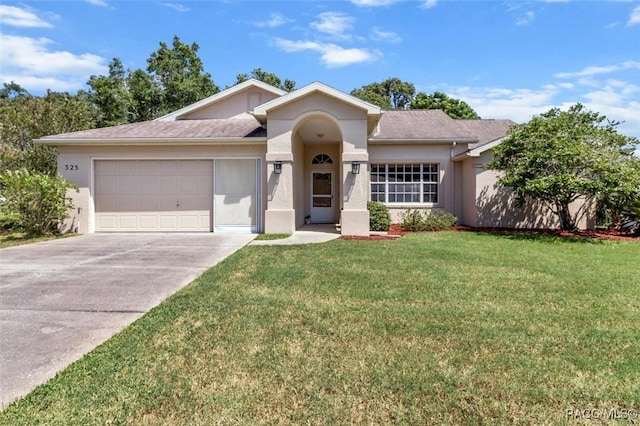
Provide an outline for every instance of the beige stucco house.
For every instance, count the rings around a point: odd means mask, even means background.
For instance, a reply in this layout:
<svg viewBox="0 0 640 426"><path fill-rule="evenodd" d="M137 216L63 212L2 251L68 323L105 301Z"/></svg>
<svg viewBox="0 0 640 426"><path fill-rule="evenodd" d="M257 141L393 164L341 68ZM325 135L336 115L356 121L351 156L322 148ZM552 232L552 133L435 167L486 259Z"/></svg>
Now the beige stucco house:
<svg viewBox="0 0 640 426"><path fill-rule="evenodd" d="M550 213L536 206L515 207L509 191L497 185L497 174L484 168L494 146L500 142L513 122L506 120L453 120L441 111L383 111L378 107L318 82L289 93L255 80L249 80L154 121L116 126L45 137L36 142L57 147L59 174L79 186L79 192L73 194L75 209L70 220L80 233L119 231L182 231L290 233L306 223L338 223L343 235L368 235L369 229L368 200L378 200L388 204L394 219L406 208L440 208L455 214L462 224L474 226L529 227L552 227L556 225Z"/></svg>

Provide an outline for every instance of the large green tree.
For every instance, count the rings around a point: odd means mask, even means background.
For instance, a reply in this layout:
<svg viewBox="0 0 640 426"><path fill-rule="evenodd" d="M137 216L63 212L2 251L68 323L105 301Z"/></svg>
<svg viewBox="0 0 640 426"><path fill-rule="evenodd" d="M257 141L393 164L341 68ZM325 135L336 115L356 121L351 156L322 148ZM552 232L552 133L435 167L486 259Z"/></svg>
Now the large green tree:
<svg viewBox="0 0 640 426"><path fill-rule="evenodd" d="M125 69L119 58L113 58L109 65L109 75L91 76L88 82L91 91L82 94L94 104L99 111L98 126L102 127L150 120L198 101L219 91L209 73L204 72L203 64L197 53L200 48L195 42L188 46L175 36L171 46L161 41L158 50L149 55L146 69Z"/></svg>
<svg viewBox="0 0 640 426"><path fill-rule="evenodd" d="M91 105L81 97L62 93L49 91L42 97L32 96L22 89L16 92L14 87L5 83L4 87L5 92L18 93L18 96L0 97L0 172L22 168L55 176L57 172L56 160L54 151L48 147L40 145L34 145L33 140L43 136L87 129L95 127L95 112Z"/></svg>
<svg viewBox="0 0 640 426"><path fill-rule="evenodd" d="M109 65L109 75L102 75L98 76L92 75L87 83L91 89L88 95L88 99L93 102L100 112L98 122L99 127L111 126L130 122L129 112L131 100L128 84L128 71L124 69L120 58L113 58Z"/></svg>
<svg viewBox="0 0 640 426"><path fill-rule="evenodd" d="M162 41L158 50L152 53L147 61L147 70L155 79L162 91L162 104L159 113L167 113L184 107L218 92L219 88L214 83L210 74L205 72L202 62L198 55L199 45L195 42L190 45L183 43L178 36L174 36L171 47Z"/></svg>
<svg viewBox="0 0 640 426"><path fill-rule="evenodd" d="M550 208L558 217L562 228L571 230L575 229L579 220L592 203L616 193L623 198L637 190L640 183L639 159L633 156L634 149L638 142L636 138L624 136L617 132L618 122L613 122L598 113L589 111L581 104L575 104L565 111L555 108L535 117L526 124L514 126L503 142L494 149L494 159L487 167L503 172L498 182L513 189L519 203L529 199L540 201ZM570 208L571 204L579 200L585 201L581 208Z"/></svg>
<svg viewBox="0 0 640 426"><path fill-rule="evenodd" d="M464 101L450 97L442 92L436 91L431 94L427 94L423 92L418 93L412 101L410 105L411 109L436 109L443 110L446 114L455 119L480 119L480 116Z"/></svg>
<svg viewBox="0 0 640 426"><path fill-rule="evenodd" d="M255 68L250 74L244 73L238 74L236 77L236 84L238 84L248 80L251 78L261 81L275 87L279 88L288 92L295 90L295 81L289 79L285 79L284 82L276 74L265 71L260 68Z"/></svg>
<svg viewBox="0 0 640 426"><path fill-rule="evenodd" d="M378 83L372 83L351 91L351 95L359 98L384 109L409 109L415 93L415 86L411 83L402 81L398 78L390 78Z"/></svg>

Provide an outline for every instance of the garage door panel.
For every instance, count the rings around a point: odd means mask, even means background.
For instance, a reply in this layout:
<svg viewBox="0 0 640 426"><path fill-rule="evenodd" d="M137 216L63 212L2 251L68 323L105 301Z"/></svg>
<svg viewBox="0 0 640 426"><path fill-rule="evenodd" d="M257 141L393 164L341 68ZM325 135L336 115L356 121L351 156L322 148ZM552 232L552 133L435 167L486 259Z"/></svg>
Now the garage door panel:
<svg viewBox="0 0 640 426"><path fill-rule="evenodd" d="M176 199L177 195L173 196L162 196L156 199L157 207L153 210L160 211L173 211L178 209L182 207L182 205L178 206L178 200Z"/></svg>
<svg viewBox="0 0 640 426"><path fill-rule="evenodd" d="M210 173L210 164L203 162L197 162L193 164L190 164L186 162L182 162L176 171L177 174L184 176L195 175L199 175L203 174Z"/></svg>
<svg viewBox="0 0 640 426"><path fill-rule="evenodd" d="M184 210L203 210L211 207L206 203L206 201L198 197L194 196L187 196L183 195L179 201L180 203L180 208Z"/></svg>
<svg viewBox="0 0 640 426"><path fill-rule="evenodd" d="M118 228L124 230L133 230L137 229L138 225L138 219L136 215L126 214L118 216Z"/></svg>
<svg viewBox="0 0 640 426"><path fill-rule="evenodd" d="M152 211L157 211L158 209L158 202L157 198L149 196L144 196L146 197L140 197L138 200L138 206L137 211L145 212Z"/></svg>
<svg viewBox="0 0 640 426"><path fill-rule="evenodd" d="M205 190L212 194L211 188L211 184L203 186L204 182L197 176L182 176L177 179L179 186L178 193L188 195L198 194Z"/></svg>
<svg viewBox="0 0 640 426"><path fill-rule="evenodd" d="M97 222L96 226L98 229L109 230L117 230L118 224L118 219L115 215L111 215L105 214L97 218Z"/></svg>
<svg viewBox="0 0 640 426"><path fill-rule="evenodd" d="M113 194L135 194L137 195L141 193L139 184L137 176L127 175L119 175L121 176L111 177L116 183L116 190Z"/></svg>
<svg viewBox="0 0 640 426"><path fill-rule="evenodd" d="M111 175L118 175L119 169L117 162L113 161L99 161L101 162L96 162L95 167L95 171L96 175L100 175L104 176Z"/></svg>
<svg viewBox="0 0 640 426"><path fill-rule="evenodd" d="M158 193L167 194L177 194L179 191L176 176L172 175L170 176L159 176L155 178L158 188Z"/></svg>
<svg viewBox="0 0 640 426"><path fill-rule="evenodd" d="M154 213L154 215L139 215L139 228L143 230L154 230L158 228L158 224L157 217Z"/></svg>
<svg viewBox="0 0 640 426"><path fill-rule="evenodd" d="M216 196L214 210L216 214L215 218L217 226L256 226L256 196Z"/></svg>
<svg viewBox="0 0 640 426"><path fill-rule="evenodd" d="M159 194L163 192L164 188L160 186L157 178L153 176L142 176L138 178L139 188L138 193L153 194Z"/></svg>
<svg viewBox="0 0 640 426"><path fill-rule="evenodd" d="M118 201L116 195L104 195L100 197L96 197L96 211L117 211L117 205Z"/></svg>
<svg viewBox="0 0 640 426"><path fill-rule="evenodd" d="M119 212L132 212L139 211L139 201L138 196L134 195L122 195L116 197L117 203L116 209L112 211Z"/></svg>
<svg viewBox="0 0 640 426"><path fill-rule="evenodd" d="M138 161L117 161L117 175L121 176L126 175L136 175L138 168Z"/></svg>
<svg viewBox="0 0 640 426"><path fill-rule="evenodd" d="M192 215L186 215L180 216L179 221L180 219L180 224L179 226L184 229L197 229L199 225L200 221L200 217L199 214L195 213Z"/></svg>
<svg viewBox="0 0 640 426"><path fill-rule="evenodd" d="M160 230L171 230L178 229L178 219L176 215L159 215L158 218L158 226Z"/></svg>
<svg viewBox="0 0 640 426"><path fill-rule="evenodd" d="M96 182L95 189L96 187L96 192L103 194L113 194L117 193L117 181L114 179L103 179ZM105 177L110 175L104 175Z"/></svg>

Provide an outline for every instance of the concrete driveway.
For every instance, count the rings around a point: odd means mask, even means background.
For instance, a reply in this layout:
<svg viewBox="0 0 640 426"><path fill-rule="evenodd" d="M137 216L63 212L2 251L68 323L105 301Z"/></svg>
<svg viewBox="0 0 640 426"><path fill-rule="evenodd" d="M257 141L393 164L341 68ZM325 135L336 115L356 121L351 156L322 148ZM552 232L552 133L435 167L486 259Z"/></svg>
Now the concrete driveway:
<svg viewBox="0 0 640 426"><path fill-rule="evenodd" d="M251 241L255 235L225 234L93 234L4 249L0 251L0 409L11 401L24 395L137 319L150 309L197 277L206 270Z"/></svg>

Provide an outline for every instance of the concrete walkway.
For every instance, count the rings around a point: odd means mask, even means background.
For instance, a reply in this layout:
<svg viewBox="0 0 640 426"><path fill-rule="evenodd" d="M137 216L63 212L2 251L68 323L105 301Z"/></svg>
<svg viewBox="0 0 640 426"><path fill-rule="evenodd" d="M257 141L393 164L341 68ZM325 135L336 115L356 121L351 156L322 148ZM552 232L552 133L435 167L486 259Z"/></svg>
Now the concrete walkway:
<svg viewBox="0 0 640 426"><path fill-rule="evenodd" d="M328 224L314 224L310 225L304 225L293 233L290 237L277 240L255 240L250 243L250 245L293 245L302 244L321 243L333 240L339 238L341 235L336 225Z"/></svg>
<svg viewBox="0 0 640 426"><path fill-rule="evenodd" d="M191 282L205 271L251 241L256 235L197 233L147 234L93 234L9 248L0 250L0 410L13 400L23 396L130 324L170 295Z"/></svg>

